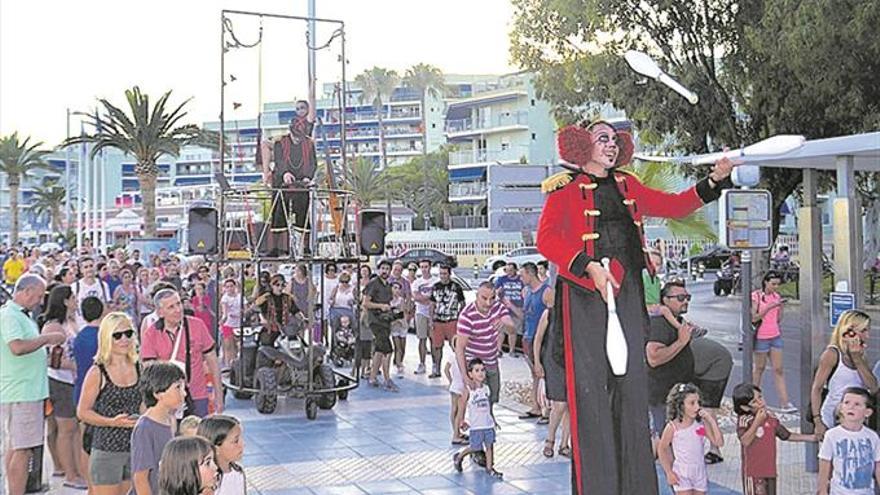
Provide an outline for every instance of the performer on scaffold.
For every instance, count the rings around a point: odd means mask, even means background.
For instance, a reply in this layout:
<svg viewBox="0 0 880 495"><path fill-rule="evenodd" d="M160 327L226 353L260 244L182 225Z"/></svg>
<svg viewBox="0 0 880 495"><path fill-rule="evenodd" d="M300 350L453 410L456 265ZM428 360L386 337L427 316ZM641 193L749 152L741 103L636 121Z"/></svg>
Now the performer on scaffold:
<svg viewBox="0 0 880 495"><path fill-rule="evenodd" d="M558 131L560 157L570 164L567 171L547 178L541 188L548 194L538 226L537 245L540 252L559 267L559 275L556 286L557 332L565 341L556 346L565 353L556 360L564 361L573 448L572 493L580 495L657 495L657 484L648 425L648 392L645 362L645 339L649 326L642 286L642 268L655 271L645 251L644 217L680 218L719 198L722 189L733 186L728 178L734 165L728 158L717 161L709 176L683 192L675 194L649 189L631 174L617 168L630 162L634 149L631 134L602 121L586 126L569 126ZM626 373L617 377L612 373L606 353L606 329L608 317L605 289L609 280L615 288L617 312L625 337L628 355ZM610 272L599 262L606 257L611 259Z"/></svg>
<svg viewBox="0 0 880 495"><path fill-rule="evenodd" d="M311 184L317 165L315 146L312 136L315 120L315 111L308 101L300 100L296 102L296 114L291 121L287 133L270 141L264 141L261 146L264 182L276 192L272 197L271 232L268 237L269 257L285 256L289 254L289 242L291 229L300 234L304 247L304 252L308 252L308 241L307 222L309 207L309 194L307 189ZM274 164L274 169L269 167L270 161ZM280 188L281 195L276 194Z"/></svg>

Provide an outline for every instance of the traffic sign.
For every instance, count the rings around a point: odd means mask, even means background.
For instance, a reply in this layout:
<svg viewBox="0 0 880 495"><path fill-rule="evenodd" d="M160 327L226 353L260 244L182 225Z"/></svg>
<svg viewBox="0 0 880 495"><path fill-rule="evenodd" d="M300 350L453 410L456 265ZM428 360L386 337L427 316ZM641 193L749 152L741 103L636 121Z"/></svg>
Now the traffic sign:
<svg viewBox="0 0 880 495"><path fill-rule="evenodd" d="M836 326L840 317L845 311L855 309L855 297L854 293L848 292L832 292L829 296L830 309L829 313L830 317L830 324L832 328Z"/></svg>
<svg viewBox="0 0 880 495"><path fill-rule="evenodd" d="M771 246L772 216L771 192L764 190L736 189L730 189L723 192L719 201L720 225L720 244L735 250L768 250Z"/></svg>

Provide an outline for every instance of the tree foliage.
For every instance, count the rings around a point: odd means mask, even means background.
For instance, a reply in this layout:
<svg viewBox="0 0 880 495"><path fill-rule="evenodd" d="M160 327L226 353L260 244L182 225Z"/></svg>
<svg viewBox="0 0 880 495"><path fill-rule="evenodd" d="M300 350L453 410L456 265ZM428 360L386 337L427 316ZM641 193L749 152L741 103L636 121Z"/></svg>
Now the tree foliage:
<svg viewBox="0 0 880 495"><path fill-rule="evenodd" d="M424 219L426 214L431 220L431 224L437 226L445 226L449 212L448 191L448 149L441 148L433 152L412 159L404 164L387 169L389 188L393 197L401 202L416 213L417 219L425 228Z"/></svg>
<svg viewBox="0 0 880 495"><path fill-rule="evenodd" d="M40 169L47 170L49 166L45 159L50 151L38 149L43 146L43 142L30 143L30 136L21 141L16 132L8 136L0 137L0 171L5 175L10 195L9 204L11 215L10 244L17 244L19 232L19 191L22 180Z"/></svg>
<svg viewBox="0 0 880 495"><path fill-rule="evenodd" d="M151 107L149 96L141 92L138 86L125 91L128 108L128 112L104 99L99 99L103 112L96 111L86 116L94 132L67 139L61 147L90 142L93 146L90 153L92 158L104 148L114 148L134 157L136 161L135 170L143 196L145 234L149 237L156 237L155 199L156 185L159 172L157 161L163 155L179 156L181 148L188 145L199 145L217 149L219 140L218 133L203 130L192 124L180 124L186 114L184 108L189 99L172 109L167 106L171 91L166 92Z"/></svg>
<svg viewBox="0 0 880 495"><path fill-rule="evenodd" d="M714 151L724 145L735 147L782 133L796 133L814 139L876 129L880 122L880 83L875 76L880 68L880 39L872 34L880 23L880 11L875 0L766 0L762 1L704 0L677 2L654 0L513 0L516 14L510 45L513 60L524 69L535 71L539 93L553 104L560 121L596 117L601 107L594 102L608 103L624 111L640 132L667 137L677 151L688 153ZM657 60L663 69L699 95L700 103L694 107L662 85L643 79L628 68L621 55L628 49L644 51ZM773 193L775 211L801 183L801 171L790 169L762 169L762 185ZM774 216L774 237L778 231L778 214ZM690 170L699 176L706 171Z"/></svg>
<svg viewBox="0 0 880 495"><path fill-rule="evenodd" d="M61 210L67 196L67 190L59 184L57 180L49 180L41 187L35 190L31 204L31 208L37 216L48 216L53 231L58 233L62 232L62 218Z"/></svg>

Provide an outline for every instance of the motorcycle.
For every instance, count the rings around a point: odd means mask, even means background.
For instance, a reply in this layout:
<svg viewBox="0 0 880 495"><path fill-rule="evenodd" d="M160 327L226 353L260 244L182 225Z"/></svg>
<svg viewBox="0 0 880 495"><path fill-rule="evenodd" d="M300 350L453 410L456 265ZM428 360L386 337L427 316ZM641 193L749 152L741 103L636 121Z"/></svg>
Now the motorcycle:
<svg viewBox="0 0 880 495"><path fill-rule="evenodd" d="M713 291L716 296L729 295L735 293L740 287L740 268L729 261L725 261L722 265L721 269L717 272L717 277L713 285Z"/></svg>

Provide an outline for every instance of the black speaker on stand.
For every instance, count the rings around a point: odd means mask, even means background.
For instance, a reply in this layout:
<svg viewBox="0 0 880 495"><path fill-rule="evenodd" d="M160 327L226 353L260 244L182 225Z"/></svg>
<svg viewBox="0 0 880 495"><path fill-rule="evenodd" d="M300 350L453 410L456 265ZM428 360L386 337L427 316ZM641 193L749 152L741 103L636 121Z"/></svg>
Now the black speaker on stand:
<svg viewBox="0 0 880 495"><path fill-rule="evenodd" d="M384 254L386 227L386 216L384 211L380 210L361 210L359 221L360 229L359 242L360 254L370 256Z"/></svg>
<svg viewBox="0 0 880 495"><path fill-rule="evenodd" d="M218 253L218 213L217 208L201 206L197 206L189 209L188 216L188 250L189 254L202 255L213 255Z"/></svg>

